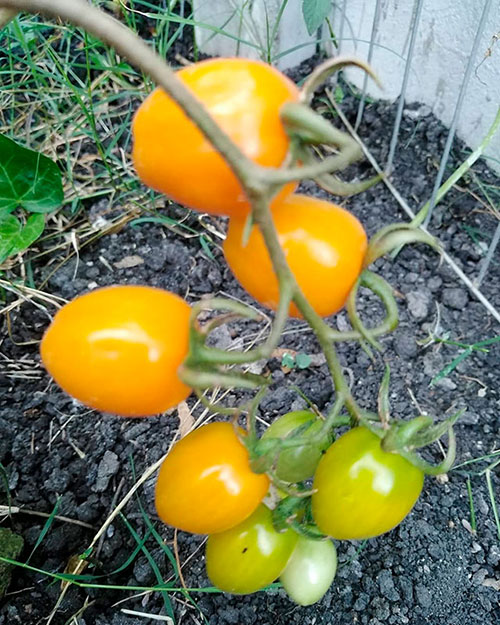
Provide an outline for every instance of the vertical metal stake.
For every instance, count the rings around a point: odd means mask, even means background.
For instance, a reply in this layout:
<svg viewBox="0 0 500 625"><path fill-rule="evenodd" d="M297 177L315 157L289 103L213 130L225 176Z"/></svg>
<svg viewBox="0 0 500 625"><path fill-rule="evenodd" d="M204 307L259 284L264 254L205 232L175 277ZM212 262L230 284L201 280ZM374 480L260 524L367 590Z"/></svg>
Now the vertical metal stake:
<svg viewBox="0 0 500 625"><path fill-rule="evenodd" d="M429 204L429 210L423 225L428 225L434 209L439 188L441 185L452 144L455 134L459 116L476 57L476 55L480 40L492 1L493 0L486 0L470 54L454 113L444 151L441 160L440 165Z"/></svg>
<svg viewBox="0 0 500 625"><path fill-rule="evenodd" d="M339 56L342 52L342 43L344 31L345 22L346 18L346 8L347 0L343 0L342 4L341 13L341 19L339 28L338 47L338 52Z"/></svg>
<svg viewBox="0 0 500 625"><path fill-rule="evenodd" d="M386 167L388 173L392 168L400 127L408 81L413 57L417 33L423 6L423 0L416 0L413 18L410 24L411 33L408 52L398 105L390 146Z"/></svg>
<svg viewBox="0 0 500 625"><path fill-rule="evenodd" d="M367 60L368 64L371 64L375 39L378 27L381 5L381 0L376 0L376 5L373 20L368 55ZM355 132L358 128L362 118L365 104L368 75L365 73L363 81L362 93L360 102L354 127Z"/></svg>
<svg viewBox="0 0 500 625"><path fill-rule="evenodd" d="M500 222L495 231L493 238L491 242L486 256L483 261L479 274L477 278L473 283L478 287L480 286L487 272L493 258L493 256L500 239Z"/></svg>

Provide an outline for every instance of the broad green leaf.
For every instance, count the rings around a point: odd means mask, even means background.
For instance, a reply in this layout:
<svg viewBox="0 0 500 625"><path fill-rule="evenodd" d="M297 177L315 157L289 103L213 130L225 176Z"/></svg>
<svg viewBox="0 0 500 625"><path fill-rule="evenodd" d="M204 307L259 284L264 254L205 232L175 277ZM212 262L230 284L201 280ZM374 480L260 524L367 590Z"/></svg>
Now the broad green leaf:
<svg viewBox="0 0 500 625"><path fill-rule="evenodd" d="M324 20L328 15L332 8L332 0L303 0L302 5L302 10L305 23L309 35L312 35L322 24Z"/></svg>
<svg viewBox="0 0 500 625"><path fill-rule="evenodd" d="M16 217L6 214L8 215L0 215L0 264L10 255L13 248L13 241L22 229L22 225Z"/></svg>
<svg viewBox="0 0 500 625"><path fill-rule="evenodd" d="M50 212L60 206L63 200L63 191L60 171L54 162L40 153L25 148L8 138L0 134L0 212L11 212L17 208L21 207L31 212L40 213Z"/></svg>
<svg viewBox="0 0 500 625"><path fill-rule="evenodd" d="M0 216L0 263L4 262L8 257L26 249L42 234L45 223L45 219L43 214L34 214L29 217L24 227L17 218L12 215L8 215Z"/></svg>

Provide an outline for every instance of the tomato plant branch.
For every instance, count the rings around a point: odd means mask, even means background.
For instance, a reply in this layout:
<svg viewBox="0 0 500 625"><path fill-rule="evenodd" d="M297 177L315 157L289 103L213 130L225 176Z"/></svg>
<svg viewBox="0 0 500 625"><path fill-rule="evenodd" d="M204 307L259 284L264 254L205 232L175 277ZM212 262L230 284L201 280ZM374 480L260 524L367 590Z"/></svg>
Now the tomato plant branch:
<svg viewBox="0 0 500 625"><path fill-rule="evenodd" d="M282 249L280 245L272 219L269 205L265 198L256 198L252 205L252 215L262 234L276 275L281 289L293 289L293 301L315 334L320 345L325 355L328 366L331 373L337 394L343 397L347 410L357 422L360 418L361 412L351 393L344 376L336 350L329 338L330 328L316 312L302 293L289 267Z"/></svg>

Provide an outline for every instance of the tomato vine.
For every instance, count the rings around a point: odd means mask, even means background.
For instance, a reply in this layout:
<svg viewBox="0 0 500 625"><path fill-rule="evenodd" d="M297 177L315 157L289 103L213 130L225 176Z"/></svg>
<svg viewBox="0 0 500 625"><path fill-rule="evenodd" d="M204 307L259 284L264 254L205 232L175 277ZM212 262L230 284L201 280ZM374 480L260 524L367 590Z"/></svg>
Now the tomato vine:
<svg viewBox="0 0 500 625"><path fill-rule="evenodd" d="M163 185L162 171L154 171L172 128L166 123L157 151L147 153L164 108L178 120L186 120L201 138L204 157L209 149L236 180L235 194L244 193L243 210L223 208L220 212L242 221L230 223L225 255L246 289L252 292L235 260L243 249L252 250L254 232L276 279L270 293L255 297L276 309L272 330L264 343L248 352L228 352L208 346L207 339L215 328L236 318L259 319L258 313L242 304L216 298L203 300L189 308L184 303L172 326L183 324L183 343L161 372L174 380L175 391L142 409L134 405L128 415L152 414L172 406L194 389L202 399L204 389L220 386L259 389L254 401L224 410L235 417L235 423L213 424L196 430L176 445L163 464L157 487L157 508L162 519L186 531L210 533L207 549L208 576L221 588L230 592L253 592L283 573L285 587L298 602L306 605L326 591L321 585L304 594L295 591L295 569L285 569L301 533L299 563L330 558L325 577L335 575L334 549L316 544L327 536L344 539L370 537L391 529L409 512L421 492L424 475L448 471L456 455L453 426L458 414L437 425L426 414L404 423L390 417L388 368L380 386L377 415L361 409L346 379L334 344L340 341L358 341L371 355L382 348L376 339L397 326L397 307L390 286L368 268L377 258L410 242L423 242L439 249L431 235L405 224L386 225L368 241L358 221L334 204L290 194L299 180L309 178L330 191L342 195L359 192L378 181L377 177L361 183L342 183L332 175L361 158L360 145L348 134L334 127L309 107L315 90L334 72L346 66L356 65L376 79L371 68L359 60L342 57L330 60L315 69L299 93L289 84L272 115L274 126L285 130L275 161L250 157L211 108L205 93L193 91L152 49L111 16L82 0L0 0L0 27L22 9L70 21L111 45L159 85L135 120L137 169L153 187ZM335 400L328 414L294 415L286 428L258 437L254 412L271 379L228 367L247 364L270 356L278 344L290 311L308 322L323 352L335 387ZM101 401L92 376L79 380L76 388L64 378L68 365L60 355L61 344L85 334L75 352L89 354L87 369L93 372L102 355L106 374L127 352L137 359L137 351L116 346L115 336L122 337L123 319L113 319L103 348L96 345L94 326L83 332L83 319L71 320L58 337L58 315L42 343L42 354L48 369L63 388L93 407L125 414L122 396L115 405ZM289 218L293 203L300 202L297 230L304 241L307 221L320 204L328 218L314 235L333 254L345 255L341 241L320 240L321 228L336 233L331 217L341 218L342 237L349 239L350 261L336 273L329 270L327 281L341 290L324 308L301 278L300 263L306 256L303 250L295 262L277 215L281 207ZM387 316L377 328L367 329L357 312L356 299L360 285L368 288L380 298ZM449 433L448 455L435 467L424 461L415 451ZM323 317L338 311L345 303L353 330L344 333L332 329ZM218 212L214 198L204 207L200 193L193 199L167 185L166 191L196 209ZM129 391L137 381L146 385L153 378L146 359L131 372ZM269 484L267 473L272 479L280 500L272 512L261 503ZM59 320L82 303L102 296L104 290L77 299L59 313ZM230 566L247 567L250 559L252 577L239 584ZM276 553L271 557L259 551L258 533L263 531ZM314 146L332 147L337 153L322 160L316 158ZM206 309L225 312L201 326L199 313ZM330 445L334 427L352 425L352 429ZM363 506L372 498L380 513L368 519ZM247 432L241 432L236 422L242 412L247 416ZM154 332L146 335L146 345L151 348ZM272 71L259 62L259 74ZM221 63L204 64L202 72ZM182 74L197 73L199 66ZM314 474L313 484L306 482Z"/></svg>

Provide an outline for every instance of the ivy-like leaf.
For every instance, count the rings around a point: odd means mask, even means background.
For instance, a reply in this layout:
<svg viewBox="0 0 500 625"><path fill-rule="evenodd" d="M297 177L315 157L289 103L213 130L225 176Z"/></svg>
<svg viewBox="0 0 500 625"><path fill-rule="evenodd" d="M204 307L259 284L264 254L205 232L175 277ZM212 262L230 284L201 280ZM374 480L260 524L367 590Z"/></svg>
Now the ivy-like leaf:
<svg viewBox="0 0 500 625"><path fill-rule="evenodd" d="M61 174L56 164L49 158L39 153L21 146L7 137L0 135L0 213L11 212L20 207L35 213L45 213L53 210L60 206L63 200L63 191Z"/></svg>
<svg viewBox="0 0 500 625"><path fill-rule="evenodd" d="M296 366L300 369L304 369L308 367L311 363L311 358L308 354L302 353L298 353L295 358Z"/></svg>
<svg viewBox="0 0 500 625"><path fill-rule="evenodd" d="M285 352L282 357L281 366L284 367L291 369L295 368L296 364L295 357L291 354L287 352Z"/></svg>
<svg viewBox="0 0 500 625"><path fill-rule="evenodd" d="M17 218L9 214L4 215L0 215L0 263L3 263L8 257L24 250L30 246L42 233L45 225L45 219L43 214L35 214L30 216L24 226L21 223Z"/></svg>
<svg viewBox="0 0 500 625"><path fill-rule="evenodd" d="M331 0L303 0L302 5L302 10L305 23L309 35L312 35L321 25L332 9L332 4Z"/></svg>

